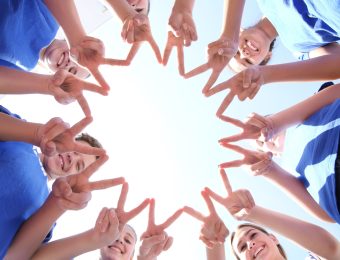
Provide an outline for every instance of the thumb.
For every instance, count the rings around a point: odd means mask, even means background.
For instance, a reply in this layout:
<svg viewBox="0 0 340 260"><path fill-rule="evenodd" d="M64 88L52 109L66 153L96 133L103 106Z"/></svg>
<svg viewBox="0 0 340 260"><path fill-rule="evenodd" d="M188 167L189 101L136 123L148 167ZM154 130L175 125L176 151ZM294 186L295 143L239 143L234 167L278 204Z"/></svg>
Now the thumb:
<svg viewBox="0 0 340 260"><path fill-rule="evenodd" d="M75 61L78 61L79 57L79 53L80 53L77 47L72 47L70 50L70 54Z"/></svg>
<svg viewBox="0 0 340 260"><path fill-rule="evenodd" d="M67 76L67 72L64 70L58 70L54 75L52 79L52 83L57 86L60 86L65 80Z"/></svg>

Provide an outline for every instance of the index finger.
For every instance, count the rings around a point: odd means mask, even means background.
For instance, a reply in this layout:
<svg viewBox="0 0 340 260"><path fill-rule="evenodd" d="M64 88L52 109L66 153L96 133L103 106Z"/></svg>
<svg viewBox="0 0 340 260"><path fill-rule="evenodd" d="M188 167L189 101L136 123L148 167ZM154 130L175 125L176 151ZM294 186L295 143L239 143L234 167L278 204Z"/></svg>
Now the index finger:
<svg viewBox="0 0 340 260"><path fill-rule="evenodd" d="M203 89L202 92L205 95L209 92L213 85L217 80L221 72L222 71L216 70L213 69L212 73Z"/></svg>
<svg viewBox="0 0 340 260"><path fill-rule="evenodd" d="M237 145L232 144L228 143L223 143L222 145L225 147L237 152L243 155L245 155L249 154L250 150L248 150Z"/></svg>
<svg viewBox="0 0 340 260"><path fill-rule="evenodd" d="M205 190L201 192L201 194L204 199L206 203L210 213L215 214L216 214L216 211L212 201L211 200L208 193Z"/></svg>
<svg viewBox="0 0 340 260"><path fill-rule="evenodd" d="M136 216L143 210L147 207L150 201L149 199L145 199L142 203L133 209L128 212L125 213L125 214L124 222L126 223L127 222Z"/></svg>
<svg viewBox="0 0 340 260"><path fill-rule="evenodd" d="M169 31L168 33L168 37L165 49L164 48L163 57L162 63L165 67L167 65L170 55L174 46L175 45L171 44L170 33L172 34L173 33Z"/></svg>
<svg viewBox="0 0 340 260"><path fill-rule="evenodd" d="M82 191L90 191L106 189L111 187L123 184L125 181L126 180L122 177L118 177L120 178L115 178L111 179L98 181L94 182L90 182L83 186Z"/></svg>
<svg viewBox="0 0 340 260"><path fill-rule="evenodd" d="M98 69L98 67L96 68L88 68L93 76L101 87L106 91L109 91L110 89L110 88L109 84L105 81L104 77L103 77Z"/></svg>
<svg viewBox="0 0 340 260"><path fill-rule="evenodd" d="M87 126L93 121L93 118L91 117L86 117L84 118L75 124L70 128L68 129L69 133L73 136L76 136L78 134Z"/></svg>
<svg viewBox="0 0 340 260"><path fill-rule="evenodd" d="M104 155L102 156L86 168L81 174L87 177L88 178L90 178L94 173L95 172L107 161L109 157L106 155Z"/></svg>
<svg viewBox="0 0 340 260"><path fill-rule="evenodd" d="M227 96L226 96L222 102L222 103L218 109L216 113L217 117L221 117L225 111L229 106L233 100L235 96L235 94L231 91L230 91Z"/></svg>
<svg viewBox="0 0 340 260"><path fill-rule="evenodd" d="M85 154L92 155L101 156L107 152L102 148L97 147L93 147L89 145L85 144L83 144L80 142L75 141L74 144L73 150L80 153Z"/></svg>
<svg viewBox="0 0 340 260"><path fill-rule="evenodd" d="M162 58L161 53L157 44L154 39L152 35L150 34L148 38L147 39L147 40L152 48L154 52L159 63L162 63Z"/></svg>
<svg viewBox="0 0 340 260"><path fill-rule="evenodd" d="M91 115L91 111L87 101L83 95L79 95L77 98L78 103L80 106L86 117L90 117Z"/></svg>
<svg viewBox="0 0 340 260"><path fill-rule="evenodd" d="M186 206L183 208L183 212L184 212L201 221L202 221L203 223L205 218L203 214L196 210L191 207Z"/></svg>
<svg viewBox="0 0 340 260"><path fill-rule="evenodd" d="M187 79L202 73L208 70L209 68L210 70L210 66L208 62L206 63L201 65L195 68L184 75L185 78Z"/></svg>
<svg viewBox="0 0 340 260"><path fill-rule="evenodd" d="M137 43L133 43L131 48L126 59L126 60L128 63L129 65L133 59L138 51L141 45L141 42L135 42Z"/></svg>
<svg viewBox="0 0 340 260"><path fill-rule="evenodd" d="M155 212L154 214L155 208L155 200L153 199L151 199L149 205L148 223L148 225L147 229L148 229L154 226L155 224Z"/></svg>
<svg viewBox="0 0 340 260"><path fill-rule="evenodd" d="M177 54L178 66L179 74L182 76L186 75L185 74L184 60L184 56L183 45L181 44L177 44Z"/></svg>
<svg viewBox="0 0 340 260"><path fill-rule="evenodd" d="M228 196L232 194L232 188L226 173L224 169L220 169L220 174L222 178L225 188L227 192L227 194Z"/></svg>
<svg viewBox="0 0 340 260"><path fill-rule="evenodd" d="M127 182L125 182L122 186L120 197L119 197L117 205L117 209L122 210L124 210L124 206L126 201L128 190L129 187Z"/></svg>
<svg viewBox="0 0 340 260"><path fill-rule="evenodd" d="M159 225L163 230L169 227L174 221L178 219L179 216L183 213L183 209L180 209L178 210L163 223L160 225Z"/></svg>

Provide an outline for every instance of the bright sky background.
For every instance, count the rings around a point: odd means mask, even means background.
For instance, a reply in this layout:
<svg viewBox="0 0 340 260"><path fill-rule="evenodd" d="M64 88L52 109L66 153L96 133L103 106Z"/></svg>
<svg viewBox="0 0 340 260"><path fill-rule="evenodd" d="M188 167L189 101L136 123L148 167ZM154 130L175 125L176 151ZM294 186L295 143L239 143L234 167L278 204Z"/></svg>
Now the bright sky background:
<svg viewBox="0 0 340 260"><path fill-rule="evenodd" d="M220 194L225 194L217 165L223 162L239 158L239 155L219 146L217 140L237 132L236 128L217 119L215 113L225 95L221 93L207 99L200 93L211 72L186 80L180 77L177 70L177 60L174 52L167 67L158 64L150 46L145 43L129 67L119 67L103 66L101 70L111 86L110 94L106 97L91 93L85 94L92 109L94 121L85 131L101 140L111 159L96 173L93 179L110 178L124 176L129 183L130 189L125 209L134 207L147 197L156 199L156 222L161 223L180 207L188 205L206 213L207 209L200 192L206 185ZM236 99L225 113L242 120L253 111L263 115L274 113L290 106L312 95L318 88L321 83L297 83L285 84L280 83L265 85L253 101L240 102ZM340 228L336 225L326 225L309 216L284 194L260 177L253 177L241 169L229 169L228 175L234 189L245 188L251 191L257 204L307 220L322 226L340 239ZM206 62L206 45L219 37L222 21L223 0L217 1L197 1L194 8L194 16L199 38L191 47L185 49L185 63L187 71ZM45 123L51 118L59 116L72 125L84 117L77 103L62 107L50 97L33 95L30 96L10 96L1 100L2 104L29 121ZM168 234L174 237L174 244L170 250L161 254L159 258L164 260L185 259L206 260L204 244L198 239L201 223L184 214L167 230ZM77 212L68 211L59 221L55 229L55 239L75 234L93 227L101 207L115 207L121 189L116 187L105 191L94 192L92 200L85 210ZM120 39L121 22L115 16L90 35L100 38L105 43L107 57L125 59L130 47ZM174 1L161 1L151 0L150 20L153 34L162 52L165 45L167 34L167 23ZM247 1L242 26L251 26L261 15L255 1ZM304 259L306 252L283 238L279 238L290 259ZM272 63L293 61L293 57L278 40L275 48ZM146 228L148 211L146 210L130 222L140 236ZM229 216L224 208L215 203L219 214L231 232L238 223ZM91 252L76 259L98 259L99 252ZM232 74L226 70L219 78L219 82L226 81ZM94 16L90 13L81 18L91 20ZM229 259L229 246L226 242L227 259Z"/></svg>

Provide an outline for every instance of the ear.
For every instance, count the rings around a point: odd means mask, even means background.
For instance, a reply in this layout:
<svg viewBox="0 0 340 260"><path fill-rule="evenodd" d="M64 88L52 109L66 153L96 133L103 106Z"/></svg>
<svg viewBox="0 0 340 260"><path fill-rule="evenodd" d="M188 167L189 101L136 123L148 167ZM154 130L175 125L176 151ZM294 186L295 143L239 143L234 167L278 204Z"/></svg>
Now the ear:
<svg viewBox="0 0 340 260"><path fill-rule="evenodd" d="M277 245L279 245L280 244L278 239L272 234L269 234L269 238Z"/></svg>

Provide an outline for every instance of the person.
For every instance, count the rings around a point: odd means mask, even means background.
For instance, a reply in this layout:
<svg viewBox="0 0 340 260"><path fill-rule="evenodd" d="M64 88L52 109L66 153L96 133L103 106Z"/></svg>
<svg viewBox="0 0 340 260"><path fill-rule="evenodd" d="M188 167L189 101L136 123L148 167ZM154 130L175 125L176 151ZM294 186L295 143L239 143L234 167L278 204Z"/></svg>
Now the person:
<svg viewBox="0 0 340 260"><path fill-rule="evenodd" d="M197 36L196 27L192 15L195 0L186 1L180 0L176 0L172 9L168 24L169 24L170 28L168 32L168 37L165 49L164 48L162 64L166 66L173 48L176 47L177 51L178 71L181 76L185 76L184 53L183 46L189 47L192 42L197 40Z"/></svg>
<svg viewBox="0 0 340 260"><path fill-rule="evenodd" d="M92 164L100 157L105 156L105 149L90 146L98 144L98 142L86 142L92 139L87 136L80 136L77 142L73 138L93 120L90 118L85 118L70 128L70 126L57 117L44 124L31 123L24 121L4 107L0 105L0 119L1 123L0 134L0 145L1 155L0 162L1 166L0 173L2 191L0 195L1 200L0 207L2 213L0 223L1 228L0 240L2 241L0 249L0 256L2 259L14 236L21 225L25 221L44 203L49 193L47 185L47 180L56 178L62 176L73 175L82 171ZM33 145L40 147L43 152L39 155Z"/></svg>
<svg viewBox="0 0 340 260"><path fill-rule="evenodd" d="M227 137L220 140L220 144L244 155L244 159L223 163L219 166L226 168L247 165L253 175L262 175L289 194L303 207L313 215L324 221L340 223L339 182L338 176L339 170L339 144L340 140L339 133L340 89L339 83L328 87L299 103L278 113L265 117L253 113L245 123L225 116L222 118L227 122L234 124L242 129L242 133ZM229 143L243 139L255 139L263 152L259 151L251 151ZM273 154L281 153L283 161L290 165L288 170L282 168L271 159ZM285 130L294 125L299 125L287 131Z"/></svg>

